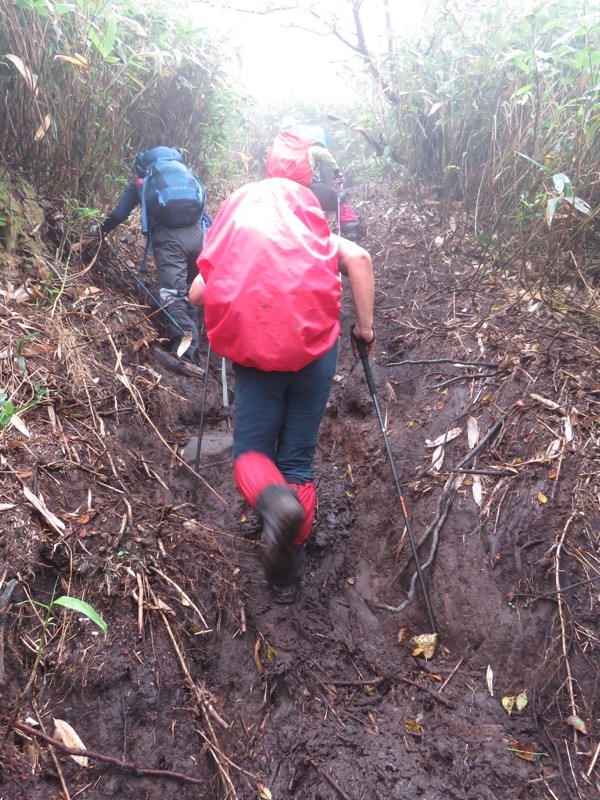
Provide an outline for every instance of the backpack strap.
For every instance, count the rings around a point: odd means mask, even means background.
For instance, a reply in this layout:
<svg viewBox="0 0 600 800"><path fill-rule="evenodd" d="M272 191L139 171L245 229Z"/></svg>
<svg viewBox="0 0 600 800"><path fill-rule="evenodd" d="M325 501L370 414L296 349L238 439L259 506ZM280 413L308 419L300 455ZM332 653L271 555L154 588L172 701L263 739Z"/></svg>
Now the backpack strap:
<svg viewBox="0 0 600 800"><path fill-rule="evenodd" d="M213 220L211 216L204 210L203 210L200 221L202 226L202 241L204 246L206 237L206 233L212 224Z"/></svg>

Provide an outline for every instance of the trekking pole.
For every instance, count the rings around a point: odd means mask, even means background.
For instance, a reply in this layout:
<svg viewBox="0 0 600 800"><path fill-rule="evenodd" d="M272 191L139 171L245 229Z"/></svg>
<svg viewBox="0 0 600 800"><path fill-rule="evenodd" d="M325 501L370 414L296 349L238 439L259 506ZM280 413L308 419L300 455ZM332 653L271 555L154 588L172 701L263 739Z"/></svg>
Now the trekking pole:
<svg viewBox="0 0 600 800"><path fill-rule="evenodd" d="M335 181L337 188L336 192L337 196L337 229L338 236L341 236L341 204L340 195L342 191L342 184L341 180Z"/></svg>
<svg viewBox="0 0 600 800"><path fill-rule="evenodd" d="M127 265L119 254L109 243L104 240L105 245L111 253L117 260L123 268L137 284L150 298L158 310L162 311L169 321L184 335L186 333L181 327L181 326L172 316L155 296L138 277Z"/></svg>
<svg viewBox="0 0 600 800"><path fill-rule="evenodd" d="M370 391L383 437L397 492L399 497L406 529L416 567L416 570L422 590L432 633L436 633L436 627L418 556L416 543L412 531L404 498L402 492L400 482L394 461L388 437L385 430L385 426L378 400L372 373L369 362L366 344L361 338L354 337L363 366L368 387Z"/></svg>
<svg viewBox="0 0 600 800"><path fill-rule="evenodd" d="M196 502L198 483L197 475L199 467L201 448L203 433L205 411L207 392L207 388L209 372L209 365L211 350L210 341L207 348L207 353L205 373L203 392L203 398L201 414L198 433L197 447L194 465L194 469L195 473L192 494L192 502Z"/></svg>

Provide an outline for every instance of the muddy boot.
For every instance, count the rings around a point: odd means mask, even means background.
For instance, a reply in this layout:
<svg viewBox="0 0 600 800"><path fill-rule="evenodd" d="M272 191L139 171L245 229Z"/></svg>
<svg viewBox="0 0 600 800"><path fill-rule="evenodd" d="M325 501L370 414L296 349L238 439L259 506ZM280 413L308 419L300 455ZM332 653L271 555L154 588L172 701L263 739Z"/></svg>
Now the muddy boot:
<svg viewBox="0 0 600 800"><path fill-rule="evenodd" d="M295 602L299 583L306 561L306 551L304 545L294 545L293 550L293 557L294 561L289 580L284 583L273 583L272 588L274 600L279 604L290 604Z"/></svg>
<svg viewBox="0 0 600 800"><path fill-rule="evenodd" d="M267 581L274 585L285 585L292 582L298 558L294 542L304 521L304 511L294 492L289 487L282 485L272 485L263 490L257 499L256 508L263 520L263 547L261 559Z"/></svg>

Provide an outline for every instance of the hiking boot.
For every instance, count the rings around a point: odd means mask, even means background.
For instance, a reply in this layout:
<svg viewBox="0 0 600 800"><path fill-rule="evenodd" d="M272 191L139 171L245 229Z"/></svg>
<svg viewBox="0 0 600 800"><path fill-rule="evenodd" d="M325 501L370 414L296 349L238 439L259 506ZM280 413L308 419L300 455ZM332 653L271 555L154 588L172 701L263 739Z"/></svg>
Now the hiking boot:
<svg viewBox="0 0 600 800"><path fill-rule="evenodd" d="M272 584L285 585L296 580L295 575L298 558L294 542L304 521L304 511L293 490L283 485L272 485L263 490L257 499L256 508L263 520L263 546L261 560L267 581Z"/></svg>
<svg viewBox="0 0 600 800"><path fill-rule="evenodd" d="M346 238L350 238L359 234L360 222L353 222L341 223L341 235Z"/></svg>
<svg viewBox="0 0 600 800"><path fill-rule="evenodd" d="M304 546L294 545L293 552L294 561L292 571L290 576L291 580L285 583L274 583L272 586L273 597L276 603L284 605L295 602L300 578L305 566L306 558L306 551Z"/></svg>

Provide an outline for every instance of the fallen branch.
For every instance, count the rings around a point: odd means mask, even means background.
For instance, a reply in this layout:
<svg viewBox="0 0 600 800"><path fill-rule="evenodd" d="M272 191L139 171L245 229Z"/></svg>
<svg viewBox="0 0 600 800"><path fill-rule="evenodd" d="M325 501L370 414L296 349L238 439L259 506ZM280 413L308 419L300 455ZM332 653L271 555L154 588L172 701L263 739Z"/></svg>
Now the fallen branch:
<svg viewBox="0 0 600 800"><path fill-rule="evenodd" d="M497 364L491 362L473 361L466 361L458 359L444 358L439 359L428 359L406 360L388 363L387 366L420 365L445 364L451 364L457 366L474 366L481 367L498 368Z"/></svg>
<svg viewBox="0 0 600 800"><path fill-rule="evenodd" d="M349 796L330 775L311 758L309 758L308 761L313 767L339 794L344 800L352 800Z"/></svg>
<svg viewBox="0 0 600 800"><path fill-rule="evenodd" d="M495 377L497 373L479 373L481 374L469 375L464 375L454 376L448 379L437 384L427 385L423 388L435 390L441 388L458 381L465 380L469 380L484 379L490 377Z"/></svg>
<svg viewBox="0 0 600 800"><path fill-rule="evenodd" d="M188 687L198 703L202 712L203 720L209 734L200 733L211 754L219 775L226 796L236 799L237 794L227 768L223 762L244 774L250 774L222 754L211 719L216 720L225 730L229 730L230 726L220 715L213 706L213 699L209 692L203 687L199 687L194 681L176 640L168 620L164 612L159 610L160 615L162 619L182 670ZM149 592L154 604L158 606L157 600L152 588L148 586Z"/></svg>
<svg viewBox="0 0 600 800"><path fill-rule="evenodd" d="M323 683L330 686L348 687L357 686L376 686L382 684L386 679L385 675L371 679L357 680L324 680Z"/></svg>
<svg viewBox="0 0 600 800"><path fill-rule="evenodd" d="M569 694L571 713L575 718L578 714L578 711L574 695L573 682L568 654L566 627L564 618L562 593L560 583L560 561L561 553L567 532L573 520L578 512L574 511L566 522L559 541L557 542L555 560L555 582L558 599L558 608L561 631L561 641L563 654L567 675L567 686ZM575 741L577 741L577 733L575 729L573 730Z"/></svg>
<svg viewBox="0 0 600 800"><path fill-rule="evenodd" d="M139 776L169 778L200 785L205 785L205 779L197 779L179 772L138 767L133 763L87 749L82 750L74 749L38 730L24 723L15 722L13 728L23 733L41 740L68 755L74 755L94 759L134 773Z"/></svg>
<svg viewBox="0 0 600 800"><path fill-rule="evenodd" d="M413 686L423 691L442 704L451 709L455 708L453 703L445 697L440 695L439 693L427 686L411 679L401 676L400 680L405 683Z"/></svg>
<svg viewBox="0 0 600 800"><path fill-rule="evenodd" d="M198 607L184 591L173 580L157 567L149 566L149 570L155 573L165 580L169 585L173 587L180 596L184 602L188 604L196 613L201 621L204 625L206 630L210 629L203 615Z"/></svg>
<svg viewBox="0 0 600 800"><path fill-rule="evenodd" d="M458 662L441 686L438 691L438 694L441 694L444 689L449 682L456 673L460 667L464 660L464 655Z"/></svg>
<svg viewBox="0 0 600 800"><path fill-rule="evenodd" d="M417 544L417 550L432 536L432 542L429 554L426 561L421 566L421 572L431 565L435 556L440 531L447 517L455 492L456 478L462 468L478 455L488 443L504 427L504 417L496 422L483 438L456 466L446 484L439 499L436 517L426 531L421 539ZM395 613L399 613L409 606L413 601L418 574L416 571L412 577L407 598L398 606L392 606L384 603L376 604L376 608L382 609ZM395 581L399 579L409 564L412 557L412 554L396 576Z"/></svg>

